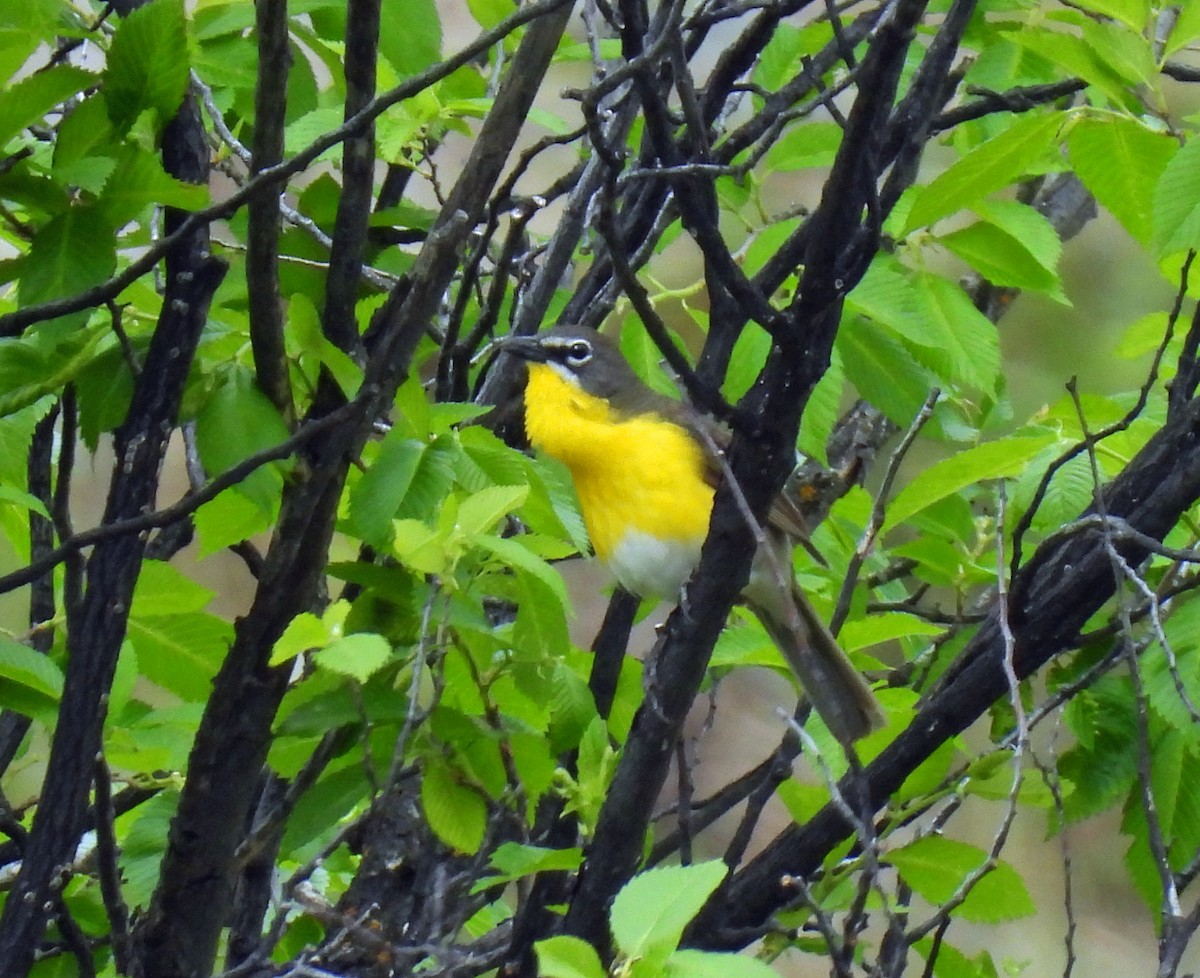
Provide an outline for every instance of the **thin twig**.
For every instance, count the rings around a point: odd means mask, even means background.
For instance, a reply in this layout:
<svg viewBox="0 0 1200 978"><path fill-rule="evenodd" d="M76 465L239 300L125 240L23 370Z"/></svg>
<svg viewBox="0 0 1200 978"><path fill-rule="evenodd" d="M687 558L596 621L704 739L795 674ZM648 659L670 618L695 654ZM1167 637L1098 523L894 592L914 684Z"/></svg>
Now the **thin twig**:
<svg viewBox="0 0 1200 978"><path fill-rule="evenodd" d="M111 773L103 757L97 757L94 770L94 804L97 847L97 871L103 903L109 922L114 961L118 974L131 974L131 963L129 941L129 911L121 892L120 882L121 878L114 824L115 815L112 804Z"/></svg>
<svg viewBox="0 0 1200 978"><path fill-rule="evenodd" d="M920 431L931 417L941 393L939 388L934 388L930 392L905 434L891 456L879 491L876 496L868 523L850 560L829 625L835 636L848 616L850 604L861 570L870 554L886 517L886 507L900 466Z"/></svg>
<svg viewBox="0 0 1200 978"><path fill-rule="evenodd" d="M124 269L99 285L68 297L28 306L0 316L0 337L15 336L31 324L93 307L111 299L156 266L168 251L199 228L214 221L230 217L256 193L304 170L325 152L368 124L392 106L423 91L473 60L494 44L522 26L562 7L572 0L543 0L522 6L490 30L484 32L453 56L408 79L374 99L352 118L319 137L290 159L261 171L225 200L190 214L170 234L160 238Z"/></svg>
<svg viewBox="0 0 1200 978"><path fill-rule="evenodd" d="M84 548L124 535L140 533L179 521L227 489L239 483L262 466L288 457L299 447L317 435L343 424L362 408L356 399L318 420L307 423L285 441L251 455L171 506L136 517L100 525L71 536L58 547L22 568L0 578L0 594L32 582L43 573Z"/></svg>
<svg viewBox="0 0 1200 978"><path fill-rule="evenodd" d="M1093 435L1093 444L1127 429L1145 408L1151 391L1156 383L1162 360L1173 336L1175 327L1188 293L1189 272L1196 253L1190 251L1180 271L1180 281L1163 338L1155 352L1147 377L1140 389L1136 402L1121 419ZM1083 440L1061 454L1048 465L1026 510L1014 528L1010 569L1010 576L1015 578L1021 564L1023 539L1044 499L1054 475L1066 464L1088 449L1087 441Z"/></svg>

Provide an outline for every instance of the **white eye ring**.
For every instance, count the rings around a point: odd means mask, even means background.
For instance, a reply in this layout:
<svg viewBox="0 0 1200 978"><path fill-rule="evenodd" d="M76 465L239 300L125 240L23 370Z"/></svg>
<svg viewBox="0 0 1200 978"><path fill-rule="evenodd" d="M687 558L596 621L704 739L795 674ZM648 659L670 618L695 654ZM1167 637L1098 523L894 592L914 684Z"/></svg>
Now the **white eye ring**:
<svg viewBox="0 0 1200 978"><path fill-rule="evenodd" d="M581 339L572 342L567 349L566 353L565 362L572 367L578 367L588 362L592 356L592 347L590 343Z"/></svg>

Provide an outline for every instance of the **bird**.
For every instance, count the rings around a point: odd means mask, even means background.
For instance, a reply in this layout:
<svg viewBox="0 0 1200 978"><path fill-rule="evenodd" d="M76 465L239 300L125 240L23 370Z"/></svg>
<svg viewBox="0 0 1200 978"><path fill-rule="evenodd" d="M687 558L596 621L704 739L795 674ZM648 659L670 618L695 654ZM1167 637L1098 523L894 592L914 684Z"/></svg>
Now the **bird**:
<svg viewBox="0 0 1200 978"><path fill-rule="evenodd" d="M623 588L641 597L675 601L698 564L722 470L717 454L729 436L716 422L684 403L653 390L638 377L613 340L591 328L565 324L528 336L507 336L498 343L501 350L525 361L524 428L531 447L565 464L571 476L594 554ZM781 495L773 507L742 600L764 625L829 730L846 746L884 725L884 713L870 687L807 600L791 573L791 549L802 527L796 505Z"/></svg>

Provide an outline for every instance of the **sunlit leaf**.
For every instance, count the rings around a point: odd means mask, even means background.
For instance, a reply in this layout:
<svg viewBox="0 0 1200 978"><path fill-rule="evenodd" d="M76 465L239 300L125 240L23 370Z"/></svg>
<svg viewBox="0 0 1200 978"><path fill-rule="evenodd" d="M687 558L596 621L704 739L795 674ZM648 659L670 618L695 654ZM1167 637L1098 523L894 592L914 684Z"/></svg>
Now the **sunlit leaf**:
<svg viewBox="0 0 1200 978"><path fill-rule="evenodd" d="M40 120L53 108L98 80L96 75L72 65L59 64L27 77L0 91L0 147L5 144L27 126Z"/></svg>
<svg viewBox="0 0 1200 978"><path fill-rule="evenodd" d="M465 784L450 766L439 758L431 757L426 760L421 786L421 802L431 829L449 846L467 854L476 852L483 840L487 817L487 805L479 792Z"/></svg>
<svg viewBox="0 0 1200 978"><path fill-rule="evenodd" d="M50 221L38 231L31 244L20 282L19 292L21 304L26 306L73 294L104 281L116 267L116 239L113 227L107 218L96 208L75 205Z"/></svg>
<svg viewBox="0 0 1200 978"><path fill-rule="evenodd" d="M1200 138L1187 141L1164 167L1156 185L1154 196L1154 228L1153 241L1161 257L1187 249L1200 247Z"/></svg>
<svg viewBox="0 0 1200 978"><path fill-rule="evenodd" d="M161 126L174 116L180 105L187 85L189 66L184 8L181 0L153 0L131 12L121 20L109 51L103 89L111 120L118 130L127 130L142 112L153 109Z"/></svg>
<svg viewBox="0 0 1200 978"><path fill-rule="evenodd" d="M1154 131L1134 120L1119 116L1086 116L1070 130L1067 143L1071 163L1078 177L1103 206L1113 214L1126 230L1141 243L1148 244L1154 231L1155 189L1159 177L1178 148L1177 142L1167 133Z"/></svg>
<svg viewBox="0 0 1200 978"><path fill-rule="evenodd" d="M636 957L661 948L674 949L678 944L684 929L728 874L729 868L719 859L687 866L670 866L651 869L639 874L623 887L613 902L611 913L611 927L617 947L627 956Z"/></svg>
<svg viewBox="0 0 1200 978"><path fill-rule="evenodd" d="M1063 123L1059 115L1030 113L1019 117L1004 132L966 154L919 191L908 218L906 230L911 230L934 222L989 196L1029 170L1047 150Z"/></svg>
<svg viewBox="0 0 1200 978"><path fill-rule="evenodd" d="M538 964L538 974L544 978L605 978L609 974L602 964L596 950L588 943L576 937L565 935L558 935L536 942L535 947Z"/></svg>
<svg viewBox="0 0 1200 978"><path fill-rule="evenodd" d="M964 450L927 468L900 492L888 507L885 530L898 525L939 500L972 484L986 480L1013 476L1022 472L1029 460L1057 440L1052 434L1010 437Z"/></svg>
<svg viewBox="0 0 1200 978"><path fill-rule="evenodd" d="M918 894L935 905L945 902L957 893L967 879L978 873L988 861L988 854L977 847L936 835L931 835L887 853L887 860L896 866L905 882ZM984 923L997 923L1030 915L1036 908L1021 878L1009 864L998 860L976 882L956 912L964 919Z"/></svg>
<svg viewBox="0 0 1200 978"><path fill-rule="evenodd" d="M355 633L338 638L323 649L313 654L313 660L321 667L350 677L363 683L392 659L392 647L383 636L365 633Z"/></svg>

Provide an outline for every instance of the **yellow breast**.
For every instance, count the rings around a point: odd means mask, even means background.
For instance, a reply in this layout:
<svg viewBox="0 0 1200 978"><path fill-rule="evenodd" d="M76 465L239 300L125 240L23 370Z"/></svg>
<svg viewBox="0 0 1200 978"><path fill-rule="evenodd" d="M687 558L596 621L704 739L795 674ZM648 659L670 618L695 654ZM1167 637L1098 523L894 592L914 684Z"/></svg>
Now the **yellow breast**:
<svg viewBox="0 0 1200 978"><path fill-rule="evenodd" d="M601 399L588 394L545 364L530 364L526 397L526 430L534 447L563 462L571 472L588 532L597 556L607 563L624 564L622 544L630 533L664 542L668 557L661 568L644 565L636 576L637 591L672 597L679 584L678 564L683 553L690 567L708 530L714 491L706 482L704 456L699 446L687 430L653 413L622 419ZM635 578L614 566L621 583ZM636 551L653 563L643 546Z"/></svg>

